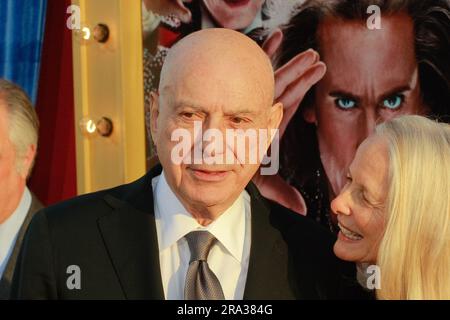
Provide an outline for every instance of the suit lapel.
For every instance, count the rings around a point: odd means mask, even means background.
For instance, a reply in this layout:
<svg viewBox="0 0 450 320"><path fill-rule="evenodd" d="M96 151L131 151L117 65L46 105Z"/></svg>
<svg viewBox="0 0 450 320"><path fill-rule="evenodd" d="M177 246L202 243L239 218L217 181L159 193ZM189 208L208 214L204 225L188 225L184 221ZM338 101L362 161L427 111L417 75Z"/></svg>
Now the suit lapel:
<svg viewBox="0 0 450 320"><path fill-rule="evenodd" d="M151 179L161 173L161 167L157 166L144 177L128 187L129 192L122 200L112 194L106 196L105 200L113 209L112 213L99 219L98 224L111 260L120 282L126 298L131 299L164 299L164 294L161 277L157 236L154 213ZM251 244L249 265L244 295L244 299L295 299L295 289L290 278L290 261L287 247L278 230L271 224L270 209L254 185L250 183L247 188L251 198Z"/></svg>
<svg viewBox="0 0 450 320"><path fill-rule="evenodd" d="M289 267L290 261L287 247L278 230L272 226L270 216L270 210L266 202L259 193L254 185L251 183L246 187L251 196L251 245L249 266L244 294L244 299L248 300L271 299L295 299L295 290L293 281L290 281Z"/></svg>
<svg viewBox="0 0 450 320"><path fill-rule="evenodd" d="M13 250L5 268L3 275L0 279L0 299L6 299L9 297L12 280L14 273L15 267L22 243L27 229L33 217L36 212L43 208L43 207L39 200L31 192L32 199L30 207L22 225L19 230L19 232Z"/></svg>
<svg viewBox="0 0 450 320"><path fill-rule="evenodd" d="M106 196L105 201L114 209L112 213L99 219L98 225L111 260L127 299L164 299L160 269L158 244L153 205L153 195L151 183L151 179L162 172L159 166L152 170L144 177L128 187L128 192L123 199L119 199L112 194Z"/></svg>

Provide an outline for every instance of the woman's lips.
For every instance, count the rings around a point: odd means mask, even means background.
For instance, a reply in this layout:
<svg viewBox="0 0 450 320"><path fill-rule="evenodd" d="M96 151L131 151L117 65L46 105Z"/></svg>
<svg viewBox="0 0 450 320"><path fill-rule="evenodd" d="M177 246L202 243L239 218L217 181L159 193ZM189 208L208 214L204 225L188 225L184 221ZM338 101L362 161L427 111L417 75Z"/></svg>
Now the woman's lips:
<svg viewBox="0 0 450 320"><path fill-rule="evenodd" d="M234 8L244 6L248 4L251 0L224 0L224 1L229 7L233 7Z"/></svg>
<svg viewBox="0 0 450 320"><path fill-rule="evenodd" d="M363 237L363 236L351 230L344 226L340 223L338 223L339 229L340 227L340 233L339 231L338 237L343 240L350 241L358 241L364 238Z"/></svg>

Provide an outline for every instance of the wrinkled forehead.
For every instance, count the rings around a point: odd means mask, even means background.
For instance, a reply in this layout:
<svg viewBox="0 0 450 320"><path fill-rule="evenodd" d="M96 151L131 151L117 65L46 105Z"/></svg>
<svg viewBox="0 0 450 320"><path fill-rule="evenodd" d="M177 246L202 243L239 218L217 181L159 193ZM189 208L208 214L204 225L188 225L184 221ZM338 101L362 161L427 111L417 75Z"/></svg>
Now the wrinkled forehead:
<svg viewBox="0 0 450 320"><path fill-rule="evenodd" d="M270 82L264 81L260 75L245 64L232 66L227 63L221 63L220 58L215 62L206 62L201 64L183 65L176 68L171 68L166 71L171 74L166 74L165 78L160 87L160 94L165 104L169 107L177 107L181 103L189 102L189 104L204 108L215 108L219 106L234 110L243 108L257 111L261 111L270 106L273 100L273 86Z"/></svg>
<svg viewBox="0 0 450 320"><path fill-rule="evenodd" d="M1 149L1 145L5 143L5 141L9 140L9 134L8 136L10 122L9 121L9 116L6 104L2 98L0 93L0 147Z"/></svg>
<svg viewBox="0 0 450 320"><path fill-rule="evenodd" d="M350 83L363 79L384 79L390 77L402 78L397 81L407 81L413 74L417 66L415 54L414 27L411 17L404 13L382 16L380 30L376 29L372 30L367 28L365 20L345 20L334 18L328 18L323 21L318 30L319 50L322 58L327 66L329 75L341 76L344 80L348 78Z"/></svg>
<svg viewBox="0 0 450 320"><path fill-rule="evenodd" d="M354 179L363 184L379 198L382 198L386 191L387 187L389 172L389 158L388 145L385 138L377 134L372 134L359 146L354 159L350 166L349 170Z"/></svg>
<svg viewBox="0 0 450 320"><path fill-rule="evenodd" d="M163 99L168 97L172 100L188 99L204 107L221 105L230 105L234 106L246 104L253 108L260 108L272 103L274 90L274 78L272 66L266 54L253 40L238 32L225 29L216 29L212 28L199 31L189 35L181 40L169 51L161 71L160 90Z"/></svg>
<svg viewBox="0 0 450 320"><path fill-rule="evenodd" d="M165 86L161 92L160 96L163 104L171 107L175 107L181 104L193 107L211 108L215 106L222 106L231 109L241 107L253 107L261 111L266 107L271 106L267 99L263 99L263 91L258 86L252 90L248 90L243 87L229 87L227 82L223 82L219 81L215 82L210 81L208 84L199 86L192 82L186 82Z"/></svg>
<svg viewBox="0 0 450 320"><path fill-rule="evenodd" d="M373 49L387 47L392 50L399 49L414 49L414 23L412 18L405 11L392 14L382 14L380 29L369 29L366 20L352 19L346 19L334 17L326 17L320 24L317 32L320 49L325 54L336 50L341 51L346 48Z"/></svg>

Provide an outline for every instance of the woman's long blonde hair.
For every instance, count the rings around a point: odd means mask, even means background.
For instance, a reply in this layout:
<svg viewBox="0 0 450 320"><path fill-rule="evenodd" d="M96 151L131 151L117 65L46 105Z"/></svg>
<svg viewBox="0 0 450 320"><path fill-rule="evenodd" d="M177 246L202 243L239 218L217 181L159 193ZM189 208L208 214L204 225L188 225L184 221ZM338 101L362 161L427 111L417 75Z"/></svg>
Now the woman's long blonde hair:
<svg viewBox="0 0 450 320"><path fill-rule="evenodd" d="M381 289L377 290L377 299L450 299L450 128L448 124L439 123L420 116L402 116L377 126L376 134L387 141L389 153L389 189L386 207L387 211L385 233L380 245L377 262L381 272Z"/></svg>

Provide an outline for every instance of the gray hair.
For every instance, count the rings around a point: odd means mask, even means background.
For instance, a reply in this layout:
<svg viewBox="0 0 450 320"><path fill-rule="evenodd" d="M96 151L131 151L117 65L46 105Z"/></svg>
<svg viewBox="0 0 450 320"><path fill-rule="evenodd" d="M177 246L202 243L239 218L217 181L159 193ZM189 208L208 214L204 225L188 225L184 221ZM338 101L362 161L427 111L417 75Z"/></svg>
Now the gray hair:
<svg viewBox="0 0 450 320"><path fill-rule="evenodd" d="M25 158L27 151L30 145L34 145L37 150L38 142L39 120L30 100L26 93L18 86L4 79L0 79L0 103L4 104L7 110L9 117L9 139L14 146L17 154L16 170L22 173L24 169L22 160ZM30 173L33 166L33 163L28 171L27 175Z"/></svg>

